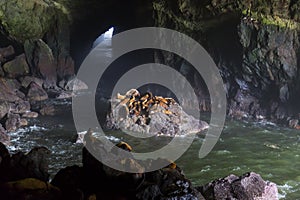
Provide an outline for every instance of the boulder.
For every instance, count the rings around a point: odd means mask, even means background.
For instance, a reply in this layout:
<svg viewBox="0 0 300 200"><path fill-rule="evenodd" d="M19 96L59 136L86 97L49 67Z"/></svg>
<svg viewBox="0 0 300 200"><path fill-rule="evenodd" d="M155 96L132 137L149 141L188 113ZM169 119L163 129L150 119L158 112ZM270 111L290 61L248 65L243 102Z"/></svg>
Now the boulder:
<svg viewBox="0 0 300 200"><path fill-rule="evenodd" d="M26 154L22 152L19 152L3 160L1 167L0 174L0 182L14 181L27 178L34 178L38 179L42 181L48 181L49 177L48 170L48 163L47 158L49 157L50 151L44 147L34 147L30 152Z"/></svg>
<svg viewBox="0 0 300 200"><path fill-rule="evenodd" d="M4 73L5 71L8 76L8 77L12 78L16 78L16 77L25 75L29 73L30 71L29 67L26 60L25 54L20 54L22 55L18 56L13 60L4 64L3 67Z"/></svg>
<svg viewBox="0 0 300 200"><path fill-rule="evenodd" d="M0 124L0 144L10 145L10 137L7 133L7 132L2 126L2 124ZM0 153L0 165L1 163L1 152ZM2 149L3 148L0 148L1 151Z"/></svg>
<svg viewBox="0 0 300 200"><path fill-rule="evenodd" d="M47 200L55 200L60 199L61 195L60 190L49 183L37 179L31 178L26 178L28 179L24 179L11 182L8 182L0 184L0 195L2 199L9 199L40 200L40 199Z"/></svg>
<svg viewBox="0 0 300 200"><path fill-rule="evenodd" d="M39 114L36 112L32 112L28 111L30 112L26 112L21 116L24 118L37 118Z"/></svg>
<svg viewBox="0 0 300 200"><path fill-rule="evenodd" d="M0 100L6 101L9 102L14 102L22 100L22 92L19 91L20 87L20 84L14 79L0 78L0 89L1 87L0 94Z"/></svg>
<svg viewBox="0 0 300 200"><path fill-rule="evenodd" d="M32 82L29 86L28 92L27 94L27 98L31 101L42 101L48 99L48 95L46 91L40 86L36 83Z"/></svg>
<svg viewBox="0 0 300 200"><path fill-rule="evenodd" d="M9 103L10 102L0 100L0 120L4 117L9 113L11 108L13 104Z"/></svg>
<svg viewBox="0 0 300 200"><path fill-rule="evenodd" d="M70 77L74 76L75 72L75 68L74 67L75 65L73 59L69 56L60 56L58 60L57 74L59 79L61 80L65 80L69 78Z"/></svg>
<svg viewBox="0 0 300 200"><path fill-rule="evenodd" d="M43 80L36 77L30 76L26 76L21 78L20 79L20 80L22 87L27 88L28 88L29 85L33 82L37 84L41 87L42 87L44 82Z"/></svg>
<svg viewBox="0 0 300 200"><path fill-rule="evenodd" d="M64 87L65 90L78 91L83 90L87 90L88 88L88 86L82 81L76 78L72 78L74 79L69 80Z"/></svg>
<svg viewBox="0 0 300 200"><path fill-rule="evenodd" d="M57 77L56 69L56 65L54 57L52 51L49 47L43 40L39 39L40 40L27 40L25 43L25 52L27 57L30 64L31 69L34 76L41 76L41 77L44 81L44 88L52 88L56 87Z"/></svg>
<svg viewBox="0 0 300 200"><path fill-rule="evenodd" d="M8 132L12 132L17 130L20 126L21 128L21 121L20 121L21 119L19 114L17 114L9 113L7 117L7 119L5 123L5 127Z"/></svg>
<svg viewBox="0 0 300 200"><path fill-rule="evenodd" d="M278 193L276 184L269 182L263 180L260 175L253 172L250 172L238 177L234 175L230 175L224 178L216 180L203 186L197 188L202 194L206 200L216 200L230 199L265 200L278 200Z"/></svg>
<svg viewBox="0 0 300 200"><path fill-rule="evenodd" d="M41 115L46 116L54 116L56 112L56 110L54 106L52 105L43 105L41 109L39 111Z"/></svg>
<svg viewBox="0 0 300 200"><path fill-rule="evenodd" d="M8 57L13 56L15 53L13 46L9 45L8 47L0 48L0 63L2 63L6 61Z"/></svg>
<svg viewBox="0 0 300 200"><path fill-rule="evenodd" d="M22 114L27 112L31 110L30 109L31 107L29 102L27 101L26 101L20 100L22 101L18 101L11 105L10 110L13 113L18 114Z"/></svg>
<svg viewBox="0 0 300 200"><path fill-rule="evenodd" d="M104 165L99 161L84 147L83 150L83 163L84 185L91 193L95 193L98 200L98 197L106 196L108 200L117 194L126 199L185 199L198 200L196 199L204 200L199 192L193 187L191 183L183 174L181 169L177 167L175 163L173 163L161 169L152 172L144 173L144 167L139 164L136 160L130 158L132 148L127 143L121 142L117 143L116 146L128 152L128 158L118 157L118 148L109 150L105 148L102 142L95 138L92 131L90 129L84 137L85 145L100 153L102 159L109 159L115 162L121 162L125 166L135 170L138 173L130 173L113 169L108 166ZM99 188L99 184L94 184L100 180L106 182L105 186ZM114 193L110 192L112 188L115 188ZM154 162L150 161L146 163L150 165Z"/></svg>
<svg viewBox="0 0 300 200"><path fill-rule="evenodd" d="M25 40L33 38L43 38L44 34L53 26L53 18L55 18L56 10L57 10L55 4L50 1L37 0L33 1L31 0L27 1L17 0L12 0L10 1L4 1L0 2L1 12L0 16L1 20L1 25L10 37L19 42L19 43L23 43Z"/></svg>

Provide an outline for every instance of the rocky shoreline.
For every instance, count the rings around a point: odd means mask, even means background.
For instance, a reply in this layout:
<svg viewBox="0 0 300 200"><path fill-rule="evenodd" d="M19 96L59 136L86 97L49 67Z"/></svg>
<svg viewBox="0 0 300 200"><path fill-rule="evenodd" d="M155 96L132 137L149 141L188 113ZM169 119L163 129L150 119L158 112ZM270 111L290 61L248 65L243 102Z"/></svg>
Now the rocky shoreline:
<svg viewBox="0 0 300 200"><path fill-rule="evenodd" d="M260 175L253 172L246 173L240 177L233 175L213 181L203 186L193 186L182 170L176 164L171 162L169 165L161 169L151 172L144 173L141 167L140 173L129 173L118 171L104 165L92 156L84 146L82 153L82 166L70 166L60 170L51 181L49 180L48 165L47 158L50 152L45 147L37 147L26 153L20 152L10 155L4 144L0 143L0 193L1 199L25 199L29 200L38 199L76 199L80 200L91 199L135 199L139 200L158 199L166 199L209 200L238 199L242 200L246 199L253 200L278 200L278 193L276 184L263 180ZM133 149L124 142L115 145L129 152ZM128 160L122 162L130 162L132 166L138 167L139 165L134 164L135 160ZM96 141L90 135L86 135L84 140L89 140Z"/></svg>

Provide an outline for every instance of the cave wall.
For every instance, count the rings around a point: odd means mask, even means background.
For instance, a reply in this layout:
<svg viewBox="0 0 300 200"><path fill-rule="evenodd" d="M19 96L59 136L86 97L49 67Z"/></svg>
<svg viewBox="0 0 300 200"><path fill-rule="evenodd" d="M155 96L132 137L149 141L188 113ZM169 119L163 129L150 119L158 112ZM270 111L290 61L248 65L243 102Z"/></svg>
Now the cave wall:
<svg viewBox="0 0 300 200"><path fill-rule="evenodd" d="M161 27L165 27L177 30L188 35L199 42L210 54L219 68L224 82L226 86L228 99L228 114L238 118L247 118L260 119L265 118L273 120L277 122L290 123L291 126L297 126L299 109L300 105L299 100L299 51L299 21L300 1L294 0L260 1L261 0L245 1L223 0L208 0L199 2L195 0L157 0L153 2L155 25ZM163 62L170 60L170 54L166 53L157 57ZM201 86L199 90L205 90L205 87Z"/></svg>
<svg viewBox="0 0 300 200"><path fill-rule="evenodd" d="M259 119L265 117L269 119L288 121L294 119L298 120L299 106L298 100L299 94L299 44L300 0L277 0L273 1L251 0L242 1L230 0L156 0L143 2L136 0L127 1L115 0L110 1L98 0L30 0L26 1L18 0L0 1L0 47L14 46L14 53L1 61L0 76L9 76L8 72L2 69L4 64L23 54L29 67L29 74L41 78L46 82L45 87L50 88L56 87L60 81L71 78L91 48L94 40L101 34L113 26L116 33L135 27L150 26L154 25L173 29L186 34L200 42L212 57L219 68L227 90L229 115L240 118L247 117ZM186 71L188 64L166 52L156 54L155 59L159 62L170 64L182 72ZM209 96L201 78L189 72L191 81L204 101L201 107L205 110L209 110L209 102Z"/></svg>

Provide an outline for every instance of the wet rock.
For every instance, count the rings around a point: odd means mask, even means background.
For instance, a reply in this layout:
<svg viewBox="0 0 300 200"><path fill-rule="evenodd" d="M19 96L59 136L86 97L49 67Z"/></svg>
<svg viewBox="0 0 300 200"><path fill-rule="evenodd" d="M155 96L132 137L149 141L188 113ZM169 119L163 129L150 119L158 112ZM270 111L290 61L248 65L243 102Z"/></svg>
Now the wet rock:
<svg viewBox="0 0 300 200"><path fill-rule="evenodd" d="M8 57L9 57L15 54L15 52L13 46L10 45L10 46L4 48L0 48L0 63L2 63L6 61Z"/></svg>
<svg viewBox="0 0 300 200"><path fill-rule="evenodd" d="M4 160L1 166L0 175L0 180L4 182L20 180L20 179L31 178L35 178L44 181L48 181L49 177L48 170L48 162L47 160L49 156L50 152L49 150L44 147L34 147L29 153L25 154L23 152L19 152Z"/></svg>
<svg viewBox="0 0 300 200"><path fill-rule="evenodd" d="M39 112L40 112L41 115L48 116L54 116L56 112L56 110L54 106L52 105L43 105Z"/></svg>
<svg viewBox="0 0 300 200"><path fill-rule="evenodd" d="M238 199L259 200L278 200L278 193L277 189L276 184L264 181L261 176L253 172L244 175L240 177L233 175L220 179L214 181L204 186L196 188L203 194L203 196L208 200Z"/></svg>
<svg viewBox="0 0 300 200"><path fill-rule="evenodd" d="M111 100L112 104L111 113L107 117L107 127L119 129L128 130L145 134L156 135L158 134L170 136L180 135L184 135L192 133L198 133L208 128L208 124L206 122L198 120L184 112L182 108L172 98L165 98L158 96L154 96L150 93L146 93L142 97L137 90L133 89L122 95L118 94L117 97Z"/></svg>
<svg viewBox="0 0 300 200"><path fill-rule="evenodd" d="M51 182L51 184L59 188L62 192L62 199L67 199L80 200L84 199L84 195L82 189L84 184L83 181L83 172L82 167L76 166L71 166L60 170L55 176Z"/></svg>
<svg viewBox="0 0 300 200"><path fill-rule="evenodd" d="M69 80L64 87L65 90L77 91L84 90L88 89L88 87L85 83L80 80L76 78L72 78L74 79Z"/></svg>
<svg viewBox="0 0 300 200"><path fill-rule="evenodd" d="M83 148L83 161L84 185L91 194L95 192L97 196L97 198L102 195L112 197L113 194L107 193L112 187L117 189L115 193L118 194L124 198L133 199L189 199L194 200L199 199L204 200L199 192L194 188L189 180L183 175L182 170L173 163L161 169L151 172L144 173L144 167L151 167L153 161L145 161L145 166L141 166L140 163L130 157L132 148L126 143L122 142L116 143L116 149L107 150L101 141L97 140L93 133L90 129L85 136L85 145L98 152L103 160L108 159L113 162L123 163L121 164L128 169L134 169L137 173L129 173L113 169L108 166L104 165L100 162L85 148ZM126 158L118 156L118 152L119 148L124 149L127 154L128 151L128 157ZM100 189L96 184L89 185L98 181L96 180L101 180L107 184Z"/></svg>
<svg viewBox="0 0 300 200"><path fill-rule="evenodd" d="M21 116L24 118L37 118L38 117L38 113L36 112L26 112Z"/></svg>
<svg viewBox="0 0 300 200"><path fill-rule="evenodd" d="M28 121L26 119L22 118L21 118L19 123L20 125L20 127L27 126L28 125Z"/></svg>
<svg viewBox="0 0 300 200"><path fill-rule="evenodd" d="M4 64L3 67L4 71L7 73L8 77L12 78L16 78L16 77L25 75L29 73L30 71L29 67L27 63L26 58L24 54L18 56L13 60Z"/></svg>
<svg viewBox="0 0 300 200"><path fill-rule="evenodd" d="M75 94L71 91L64 91L60 93L56 98L57 99L69 99L73 97L74 95Z"/></svg>
<svg viewBox="0 0 300 200"><path fill-rule="evenodd" d="M52 88L56 87L57 77L55 60L51 49L49 47L43 40L39 39L40 40L27 40L25 43L25 49L26 55L29 61L33 75L37 76L41 75L43 80L44 80L44 88Z"/></svg>
<svg viewBox="0 0 300 200"><path fill-rule="evenodd" d="M7 132L3 127L1 123L0 125L0 145L4 144L6 145L10 145L10 137L7 133ZM0 165L1 163L1 152L3 149L1 146L0 151Z"/></svg>
<svg viewBox="0 0 300 200"><path fill-rule="evenodd" d="M36 179L32 178L28 178L26 179L10 182L8 182L0 184L0 192L1 198L6 199L35 200L41 200L39 199L48 200L55 200L60 199L61 195L60 190L49 183Z"/></svg>
<svg viewBox="0 0 300 200"><path fill-rule="evenodd" d="M27 101L19 101L15 102L15 103L11 105L10 109L12 113L18 114L22 114L27 112L30 111L30 107L31 107L29 102Z"/></svg>
<svg viewBox="0 0 300 200"><path fill-rule="evenodd" d="M136 196L137 198L142 200L145 199L163 199L167 200L176 199L203 200L205 200L200 193L194 188L189 180L185 178L183 174L179 171L175 169L166 168L152 172L146 173L144 183L140 187L140 189Z"/></svg>
<svg viewBox="0 0 300 200"><path fill-rule="evenodd" d="M27 88L28 88L29 85L33 82L37 84L41 87L42 87L44 82L43 80L36 77L30 76L26 76L21 78L20 79L20 80L22 87Z"/></svg>
<svg viewBox="0 0 300 200"><path fill-rule="evenodd" d="M8 132L12 132L17 130L20 126L21 128L21 121L20 121L21 119L19 114L15 114L9 113L7 117L7 119L5 123L5 127Z"/></svg>
<svg viewBox="0 0 300 200"><path fill-rule="evenodd" d="M27 98L31 101L42 101L48 99L48 95L46 91L41 87L37 84L33 82L32 82L29 87L27 95Z"/></svg>

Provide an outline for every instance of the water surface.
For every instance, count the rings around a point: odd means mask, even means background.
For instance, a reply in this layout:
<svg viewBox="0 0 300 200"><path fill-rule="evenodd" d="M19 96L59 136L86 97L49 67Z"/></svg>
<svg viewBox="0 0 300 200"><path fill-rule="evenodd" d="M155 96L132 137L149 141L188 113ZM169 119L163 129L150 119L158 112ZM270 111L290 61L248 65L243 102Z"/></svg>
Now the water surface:
<svg viewBox="0 0 300 200"><path fill-rule="evenodd" d="M270 123L248 123L227 119L225 128L217 144L211 153L206 157L202 159L198 159L198 153L204 138L201 134L197 136L191 146L176 163L178 164L185 174L191 180L194 185L202 185L216 179L232 174L241 175L247 172L253 171L260 174L264 179L274 182L278 185L281 199L294 200L300 199L300 135L299 131L279 127ZM81 154L82 144L75 144L77 133L73 123L71 111L71 105L62 105L65 111L56 116L42 116L37 119L30 120L30 127L22 129L15 133L11 133L12 143L9 151L14 152L20 150L27 151L36 146L44 146L51 150L52 154L49 158L51 178L59 169L76 164L81 166ZM140 140L130 137L119 131L111 131L106 134L111 135L113 140L123 140L129 143L137 152L148 152L150 148L163 146L170 141L170 138L162 137L152 138L148 140Z"/></svg>

